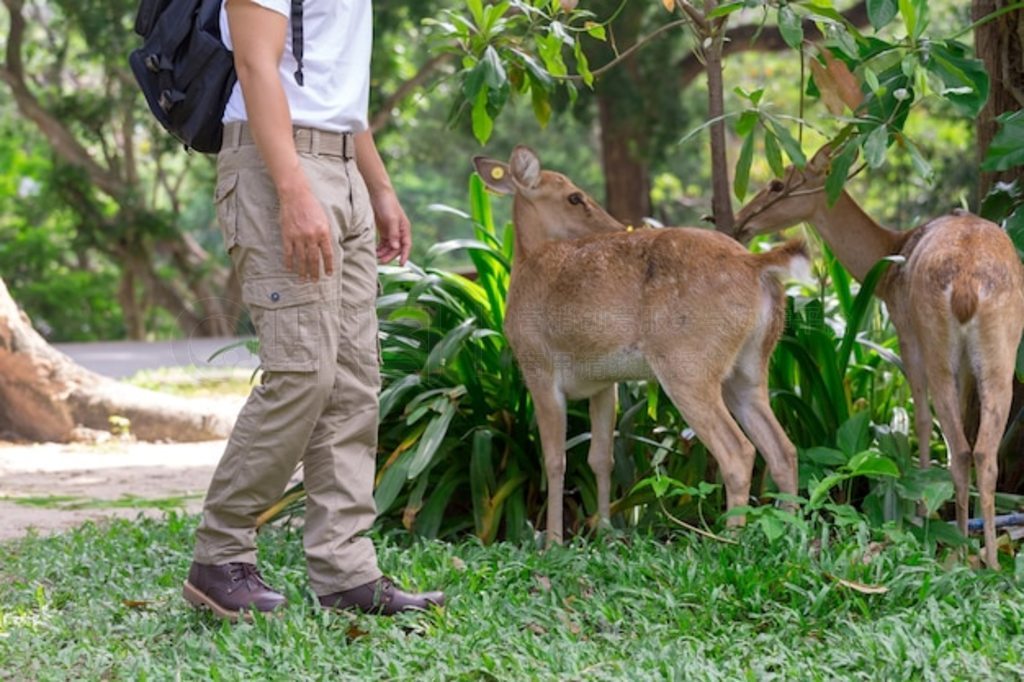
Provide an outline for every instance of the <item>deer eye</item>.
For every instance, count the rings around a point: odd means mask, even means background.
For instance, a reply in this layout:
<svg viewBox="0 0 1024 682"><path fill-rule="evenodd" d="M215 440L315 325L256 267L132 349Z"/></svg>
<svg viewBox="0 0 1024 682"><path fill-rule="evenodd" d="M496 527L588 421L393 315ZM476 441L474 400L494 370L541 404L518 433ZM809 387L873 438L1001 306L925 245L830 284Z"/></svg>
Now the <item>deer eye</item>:
<svg viewBox="0 0 1024 682"><path fill-rule="evenodd" d="M781 192L785 187L784 183L780 180L775 179L771 182L769 187L770 191L775 192Z"/></svg>
<svg viewBox="0 0 1024 682"><path fill-rule="evenodd" d="M568 198L569 203L573 205L583 205L585 202L583 195L578 192L576 192L569 195Z"/></svg>

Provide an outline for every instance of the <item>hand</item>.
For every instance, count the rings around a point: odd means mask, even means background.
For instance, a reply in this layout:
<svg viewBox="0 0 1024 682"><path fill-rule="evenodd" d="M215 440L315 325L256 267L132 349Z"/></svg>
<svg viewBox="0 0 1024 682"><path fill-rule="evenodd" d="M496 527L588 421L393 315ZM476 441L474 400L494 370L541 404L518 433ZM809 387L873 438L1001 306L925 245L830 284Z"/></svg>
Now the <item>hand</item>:
<svg viewBox="0 0 1024 682"><path fill-rule="evenodd" d="M371 198L379 239L377 250L377 256L380 263L388 263L398 256L400 265L405 265L411 250L411 227L410 222L401 206L393 189L389 188L374 193Z"/></svg>
<svg viewBox="0 0 1024 682"><path fill-rule="evenodd" d="M322 257L324 273L328 276L333 275L333 252L330 226L324 208L307 187L293 194L281 196L280 222L284 257L284 265L287 270L296 272L300 279L318 280L320 275L320 266Z"/></svg>

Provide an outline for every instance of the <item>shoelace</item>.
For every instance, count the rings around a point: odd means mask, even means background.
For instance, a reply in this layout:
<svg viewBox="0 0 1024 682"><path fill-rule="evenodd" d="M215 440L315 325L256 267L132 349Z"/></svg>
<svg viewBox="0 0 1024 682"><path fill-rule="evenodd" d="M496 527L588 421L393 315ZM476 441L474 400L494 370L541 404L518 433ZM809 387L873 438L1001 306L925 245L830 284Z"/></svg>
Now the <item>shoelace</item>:
<svg viewBox="0 0 1024 682"><path fill-rule="evenodd" d="M263 588L270 589L263 579L258 569L254 564L244 563L231 563L230 574L233 583L243 583L250 589Z"/></svg>

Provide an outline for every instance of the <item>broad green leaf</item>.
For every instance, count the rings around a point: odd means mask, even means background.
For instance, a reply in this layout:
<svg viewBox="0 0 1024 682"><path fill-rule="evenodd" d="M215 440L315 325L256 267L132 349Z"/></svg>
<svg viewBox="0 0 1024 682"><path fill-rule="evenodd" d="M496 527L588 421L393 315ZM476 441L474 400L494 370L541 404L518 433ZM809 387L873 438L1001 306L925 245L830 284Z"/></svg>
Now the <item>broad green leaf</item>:
<svg viewBox="0 0 1024 682"><path fill-rule="evenodd" d="M1004 220L1003 225L1014 244L1019 255L1024 259L1024 205L1018 205L1014 211Z"/></svg>
<svg viewBox="0 0 1024 682"><path fill-rule="evenodd" d="M786 529L786 524L781 520L772 514L764 514L759 517L757 522L759 526L764 533L769 542L773 542L783 535Z"/></svg>
<svg viewBox="0 0 1024 682"><path fill-rule="evenodd" d="M854 415L840 426L836 438L836 446L849 458L855 454L866 449L870 442L870 414L866 409Z"/></svg>
<svg viewBox="0 0 1024 682"><path fill-rule="evenodd" d="M977 117L988 98L990 85L989 77L981 60L969 56L968 48L964 45L952 40L928 43L925 64L927 70L940 79L944 87L939 94L956 105L971 117Z"/></svg>
<svg viewBox="0 0 1024 682"><path fill-rule="evenodd" d="M431 372L443 368L451 362L462 349L462 344L477 328L476 319L471 317L465 320L446 334L444 338L433 347L426 361L424 371Z"/></svg>
<svg viewBox="0 0 1024 682"><path fill-rule="evenodd" d="M1016 360L1015 373L1018 381L1024 381L1024 339L1018 344Z"/></svg>
<svg viewBox="0 0 1024 682"><path fill-rule="evenodd" d="M549 72L534 59L532 55L520 50L513 49L512 53L518 57L531 77L531 82L535 82L545 89L550 89L554 86L554 81Z"/></svg>
<svg viewBox="0 0 1024 682"><path fill-rule="evenodd" d="M929 515L934 513L948 501L953 498L955 491L954 485L952 481L936 481L926 485L922 494L921 499L924 504Z"/></svg>
<svg viewBox="0 0 1024 682"><path fill-rule="evenodd" d="M507 75L498 53L492 46L488 46L480 62L485 75L485 81L489 89L494 90L498 90L506 84L507 80Z"/></svg>
<svg viewBox="0 0 1024 682"><path fill-rule="evenodd" d="M981 169L988 171L1005 171L1017 166L1024 165L1024 109L1014 112L1009 112L999 116L997 120L1000 124L1000 128L990 144L986 156Z"/></svg>
<svg viewBox="0 0 1024 682"><path fill-rule="evenodd" d="M886 156L886 151L889 139L887 126L883 124L877 127L868 135L864 145L865 158L870 168L877 168L884 164Z"/></svg>
<svg viewBox="0 0 1024 682"><path fill-rule="evenodd" d="M951 547L958 547L966 545L969 541L962 535L954 524L939 520L927 519L925 527L919 528L911 524L907 524L913 534L920 537L922 540L929 539L934 542L938 542Z"/></svg>
<svg viewBox="0 0 1024 682"><path fill-rule="evenodd" d="M868 312L873 303L873 294L879 282L893 263L902 262L903 256L895 255L883 258L871 268L865 277L857 294L850 308L847 321L847 326L837 356L837 360L845 370L849 364L852 351L858 334L868 317Z"/></svg>
<svg viewBox="0 0 1024 682"><path fill-rule="evenodd" d="M912 164L916 172L924 179L931 184L934 180L934 172L932 166L923 156L917 146L910 141L909 138L904 137L903 142L907 150L910 155Z"/></svg>
<svg viewBox="0 0 1024 682"><path fill-rule="evenodd" d="M827 476L816 484L810 494L809 501L809 506L814 507L824 500L832 489L837 485L850 478L850 474L842 473L834 473Z"/></svg>
<svg viewBox="0 0 1024 682"><path fill-rule="evenodd" d="M420 384L421 380L419 374L406 374L396 381L389 384L380 394L379 407L380 418L382 421L387 418L405 395L411 390Z"/></svg>
<svg viewBox="0 0 1024 682"><path fill-rule="evenodd" d="M867 9L869 20L876 31L889 24L895 17L899 10L897 0L867 0Z"/></svg>
<svg viewBox="0 0 1024 682"><path fill-rule="evenodd" d="M872 92L878 92L881 88L876 72L870 68L864 67L863 74L865 81Z"/></svg>
<svg viewBox="0 0 1024 682"><path fill-rule="evenodd" d="M738 118L735 126L737 134L741 136L741 137L746 136L754 129L759 119L758 111L753 110L746 110Z"/></svg>
<svg viewBox="0 0 1024 682"><path fill-rule="evenodd" d="M799 168L803 168L806 164L806 158L799 144L789 131L785 125L780 124L773 120L769 120L769 124L776 135L786 153L794 164Z"/></svg>
<svg viewBox="0 0 1024 682"><path fill-rule="evenodd" d="M589 87L593 87L594 78L592 72L590 71L588 59L583 49L582 45L579 41L575 41L573 45L573 49L576 62L576 67L585 84Z"/></svg>
<svg viewBox="0 0 1024 682"><path fill-rule="evenodd" d="M446 399L442 402L440 413L431 419L410 458L407 477L410 481L420 475L431 463L435 454L447 433L448 428L456 412L456 402Z"/></svg>
<svg viewBox="0 0 1024 682"><path fill-rule="evenodd" d="M719 17L726 16L732 13L745 8L748 4L747 0L731 0L733 1L723 3L719 5L713 10L707 14L707 19L714 19Z"/></svg>
<svg viewBox="0 0 1024 682"><path fill-rule="evenodd" d="M850 139L839 154L831 160L829 172L825 185L827 200L830 206L835 204L842 192L850 169L858 153L857 139Z"/></svg>
<svg viewBox="0 0 1024 682"><path fill-rule="evenodd" d="M920 37L927 26L928 20L927 12L928 10L927 0L898 0L898 7L904 22L907 33L915 41Z"/></svg>
<svg viewBox="0 0 1024 682"><path fill-rule="evenodd" d="M849 458L845 453L839 450L832 448L820 446L816 446L803 451L802 456L810 461L823 466L838 467L845 465Z"/></svg>
<svg viewBox="0 0 1024 682"><path fill-rule="evenodd" d="M586 30L589 35L597 40L606 41L606 30L604 25L593 22L587 22L585 25Z"/></svg>
<svg viewBox="0 0 1024 682"><path fill-rule="evenodd" d="M552 113L552 107L550 99L550 94L544 87L540 86L531 73L531 85L530 89L531 95L531 103L534 113L536 119L543 129L549 123Z"/></svg>
<svg viewBox="0 0 1024 682"><path fill-rule="evenodd" d="M472 127L474 135L480 144L486 144L490 137L493 131L493 120L487 110L488 98L488 92L487 88L481 88L475 97L472 112Z"/></svg>
<svg viewBox="0 0 1024 682"><path fill-rule="evenodd" d="M1024 194L1017 179L1012 182L996 182L983 199L980 207L979 215L984 218L999 223L1009 216L1013 211L1024 199Z"/></svg>
<svg viewBox="0 0 1024 682"><path fill-rule="evenodd" d="M378 513L384 513L391 507L407 480L407 474L411 455L408 451L402 453L394 463L382 474L374 494L375 506Z"/></svg>
<svg viewBox="0 0 1024 682"><path fill-rule="evenodd" d="M494 432L485 428L474 432L472 448L470 454L469 479L477 534L481 536L484 512L490 502L491 493L497 488L492 456L493 448Z"/></svg>
<svg viewBox="0 0 1024 682"><path fill-rule="evenodd" d="M780 147L777 139L774 133L770 130L766 128L764 145L766 158L775 177L779 178L783 177L785 170Z"/></svg>
<svg viewBox="0 0 1024 682"><path fill-rule="evenodd" d="M786 44L793 49L798 49L802 43L804 36L801 17L794 11L790 5L784 4L778 8L778 23L780 32Z"/></svg>
<svg viewBox="0 0 1024 682"><path fill-rule="evenodd" d="M477 26L482 26L484 22L484 12L482 0L466 0L467 6L470 11L472 17Z"/></svg>
<svg viewBox="0 0 1024 682"><path fill-rule="evenodd" d="M876 450L866 450L853 456L847 465L852 475L872 477L900 477L899 469L895 462Z"/></svg>
<svg viewBox="0 0 1024 682"><path fill-rule="evenodd" d="M742 201L746 194L748 186L756 133L752 131L744 140L735 170L734 185L734 191L738 199Z"/></svg>

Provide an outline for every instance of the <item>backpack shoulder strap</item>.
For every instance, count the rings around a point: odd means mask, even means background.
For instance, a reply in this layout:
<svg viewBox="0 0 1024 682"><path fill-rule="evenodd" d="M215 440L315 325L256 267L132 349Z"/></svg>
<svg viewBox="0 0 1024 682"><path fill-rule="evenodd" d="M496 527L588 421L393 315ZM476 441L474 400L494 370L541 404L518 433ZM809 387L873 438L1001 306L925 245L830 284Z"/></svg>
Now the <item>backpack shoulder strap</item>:
<svg viewBox="0 0 1024 682"><path fill-rule="evenodd" d="M304 85L303 62L303 0L291 0L292 49L293 55L297 64L297 68L294 74L295 79L300 88Z"/></svg>

